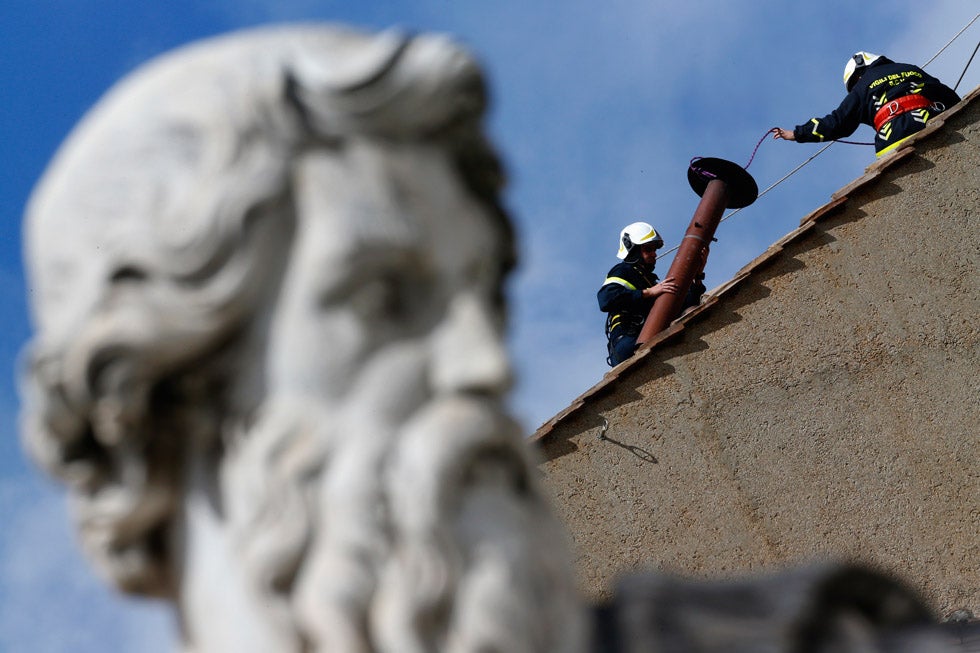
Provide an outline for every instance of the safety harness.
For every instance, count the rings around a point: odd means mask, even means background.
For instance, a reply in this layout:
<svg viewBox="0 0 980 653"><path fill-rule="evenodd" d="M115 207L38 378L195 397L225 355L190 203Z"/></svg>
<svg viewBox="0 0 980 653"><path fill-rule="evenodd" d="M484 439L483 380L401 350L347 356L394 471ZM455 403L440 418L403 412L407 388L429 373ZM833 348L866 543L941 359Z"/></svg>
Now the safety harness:
<svg viewBox="0 0 980 653"><path fill-rule="evenodd" d="M884 124L896 117L913 110L931 107L934 104L928 99L919 94L909 94L887 102L876 113L873 120L875 130L879 131Z"/></svg>

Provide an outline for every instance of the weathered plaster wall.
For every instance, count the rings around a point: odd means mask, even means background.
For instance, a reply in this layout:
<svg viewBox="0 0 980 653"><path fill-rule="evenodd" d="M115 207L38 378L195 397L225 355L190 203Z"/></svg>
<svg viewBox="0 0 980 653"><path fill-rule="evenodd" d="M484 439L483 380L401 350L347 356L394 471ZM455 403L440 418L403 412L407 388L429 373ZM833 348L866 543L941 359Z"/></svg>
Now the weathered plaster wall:
<svg viewBox="0 0 980 653"><path fill-rule="evenodd" d="M545 461L542 466L557 507L574 536L583 588L593 596L603 595L616 575L636 566L715 576L830 557L859 559L895 573L921 589L940 615L961 607L980 614L980 356L980 169L980 101L975 97L940 129L916 142L914 154L846 194L847 200L724 293L717 303L688 322L683 332L610 375L614 377L537 436ZM599 439L603 419L608 420L607 440Z"/></svg>

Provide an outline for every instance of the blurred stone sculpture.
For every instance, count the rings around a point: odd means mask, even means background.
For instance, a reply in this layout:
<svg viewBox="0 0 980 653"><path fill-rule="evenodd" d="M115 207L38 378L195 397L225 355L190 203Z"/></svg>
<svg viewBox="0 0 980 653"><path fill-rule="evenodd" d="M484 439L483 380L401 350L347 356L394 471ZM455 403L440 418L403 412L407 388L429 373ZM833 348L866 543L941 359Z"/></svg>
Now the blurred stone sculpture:
<svg viewBox="0 0 980 653"><path fill-rule="evenodd" d="M901 582L866 567L839 563L822 563L735 579L717 580L682 579L660 574L633 574L620 581L612 600L597 610L593 652L598 653L964 653L975 649L958 646L956 630L938 625L917 594ZM980 637L980 623L974 632Z"/></svg>
<svg viewBox="0 0 980 653"><path fill-rule="evenodd" d="M385 33L373 37L332 27L291 27L234 35L186 48L146 66L111 91L74 131L46 172L29 205L26 226L31 302L37 331L25 358L25 444L38 464L67 484L83 547L102 573L122 590L173 600L187 652L384 651L576 651L585 640L561 533L542 498L521 432L500 406L512 374L503 347L503 283L514 258L511 225L498 200L502 170L481 132L485 88L475 61L446 38Z"/></svg>
<svg viewBox="0 0 980 653"><path fill-rule="evenodd" d="M587 616L578 604L561 530L549 512L520 431L500 405L511 375L502 340L505 314L501 287L512 264L514 244L509 219L498 201L503 173L481 130L485 91L477 65L457 47L442 37L368 36L335 28L295 27L236 35L185 49L145 67L109 94L74 131L46 172L28 208L25 233L36 334L25 356L24 441L36 462L67 484L82 544L102 574L123 590L173 601L186 653L429 653L605 653L953 651L917 598L899 584L861 568L818 567L749 580L707 583L652 576L629 576L610 600Z"/></svg>

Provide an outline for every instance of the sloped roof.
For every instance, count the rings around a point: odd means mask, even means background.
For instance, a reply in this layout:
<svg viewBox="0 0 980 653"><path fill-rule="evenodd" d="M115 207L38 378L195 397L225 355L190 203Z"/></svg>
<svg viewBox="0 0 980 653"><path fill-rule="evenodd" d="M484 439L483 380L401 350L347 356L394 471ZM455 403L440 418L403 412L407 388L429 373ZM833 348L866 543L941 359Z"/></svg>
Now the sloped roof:
<svg viewBox="0 0 980 653"><path fill-rule="evenodd" d="M817 223L842 211L850 198L860 191L867 191L877 183L884 172L905 164L914 157L916 146L934 135L949 119L980 98L980 86L964 97L961 102L930 121L926 128L906 140L903 146L868 166L864 174L831 195L830 201L805 216L798 227L772 244L759 256L740 269L733 278L705 294L701 304L674 321L671 325L639 348L633 356L606 373L600 381L572 401L570 405L539 427L527 441L535 443L547 438L554 428L575 414L591 402L611 390L622 376L647 363L646 359L683 333L688 324L703 318L725 300L727 295L746 282L757 272L783 255L783 249L791 243L806 240Z"/></svg>

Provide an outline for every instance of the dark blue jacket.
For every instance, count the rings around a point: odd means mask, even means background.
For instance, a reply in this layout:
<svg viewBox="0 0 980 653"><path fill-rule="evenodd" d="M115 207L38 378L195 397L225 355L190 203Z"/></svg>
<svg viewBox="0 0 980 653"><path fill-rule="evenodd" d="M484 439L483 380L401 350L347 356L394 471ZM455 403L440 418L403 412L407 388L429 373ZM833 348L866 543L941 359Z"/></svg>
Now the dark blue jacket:
<svg viewBox="0 0 980 653"><path fill-rule="evenodd" d="M794 128L794 137L799 142L820 142L844 138L853 134L860 124L874 125L874 117L878 110L889 102L905 95L921 94L935 104L932 108L917 109L899 115L883 125L876 134L875 143L876 152L879 156L897 147L900 142L924 128L927 121L958 102L960 98L954 91L916 66L908 64L896 63L883 56L868 67L837 109L822 118L813 118L808 122Z"/></svg>
<svg viewBox="0 0 980 653"><path fill-rule="evenodd" d="M606 321L606 335L612 341L622 335L634 337L638 335L655 299L642 297L642 290L651 287L659 282L657 275L641 262L621 262L614 266L609 272L597 295L600 310L608 314ZM684 308L698 304L705 289L704 284L699 279L694 281L685 298Z"/></svg>

